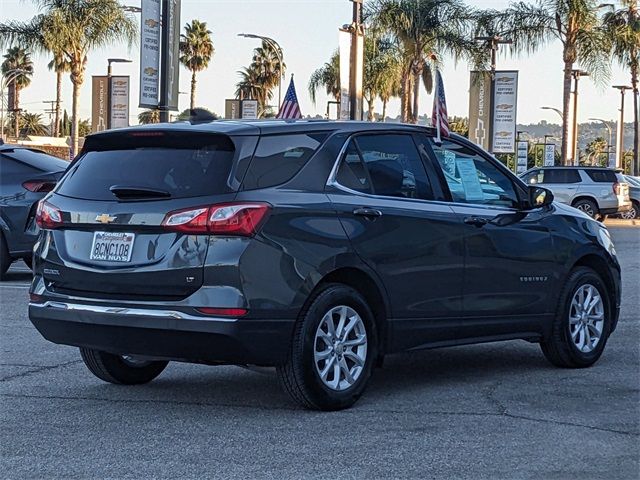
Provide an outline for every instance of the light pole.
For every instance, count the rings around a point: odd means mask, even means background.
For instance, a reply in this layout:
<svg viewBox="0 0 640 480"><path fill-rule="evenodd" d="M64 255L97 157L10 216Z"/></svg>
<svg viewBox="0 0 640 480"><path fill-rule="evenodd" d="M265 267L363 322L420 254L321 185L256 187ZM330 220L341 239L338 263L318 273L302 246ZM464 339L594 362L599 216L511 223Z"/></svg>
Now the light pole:
<svg viewBox="0 0 640 480"><path fill-rule="evenodd" d="M7 71L2 77L0 84L0 139L4 139L4 91L7 86L18 77L23 74L28 72L24 69L13 69ZM18 136L16 131L16 138Z"/></svg>
<svg viewBox="0 0 640 480"><path fill-rule="evenodd" d="M618 85L612 87L619 90L621 94L621 105L619 111L619 116L616 135L616 168L623 168L624 142L624 99L626 90L631 90L632 87L624 85Z"/></svg>
<svg viewBox="0 0 640 480"><path fill-rule="evenodd" d="M497 35L492 36L477 36L474 38L476 41L485 42L485 46L491 50L491 63L490 67L491 81L491 106L489 120L489 140L488 145L490 153L493 153L494 127L495 82L496 65L497 61L497 52L500 45L513 43L511 39L505 39Z"/></svg>
<svg viewBox="0 0 640 480"><path fill-rule="evenodd" d="M553 111L558 114L562 122L564 117L562 111L559 109L554 107L546 106L542 106L541 109L545 110L549 110Z"/></svg>
<svg viewBox="0 0 640 480"><path fill-rule="evenodd" d="M571 150L572 152L571 157L573 161L574 165L578 165L577 151L578 139L578 124L577 120L578 106L578 82L580 77L585 76L589 76L589 73L585 71L577 69L571 71L574 81L574 99L573 110L572 143Z"/></svg>
<svg viewBox="0 0 640 480"><path fill-rule="evenodd" d="M281 95L282 91L282 81L284 77L283 58L283 52L281 46L272 38L255 34L247 33L239 33L238 35L239 37L259 39L264 41L273 47L279 62L279 68L278 95L278 110L280 109L282 101Z"/></svg>
<svg viewBox="0 0 640 480"><path fill-rule="evenodd" d="M108 58L107 81L107 118L107 129L111 129L111 116L112 102L111 98L112 94L112 63L131 63L133 60L122 58Z"/></svg>

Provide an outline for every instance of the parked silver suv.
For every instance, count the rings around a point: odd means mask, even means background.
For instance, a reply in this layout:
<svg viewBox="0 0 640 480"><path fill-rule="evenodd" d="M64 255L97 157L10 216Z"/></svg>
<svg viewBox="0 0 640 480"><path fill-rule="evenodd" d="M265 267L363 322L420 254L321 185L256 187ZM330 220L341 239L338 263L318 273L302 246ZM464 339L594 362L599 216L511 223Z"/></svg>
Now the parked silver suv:
<svg viewBox="0 0 640 480"><path fill-rule="evenodd" d="M529 170L520 176L524 182L530 185L539 185L552 191L556 201L570 205L586 213L591 217L603 220L606 216L621 213L630 210L632 205L629 195L629 185L621 174L612 169L597 167L542 167Z"/></svg>

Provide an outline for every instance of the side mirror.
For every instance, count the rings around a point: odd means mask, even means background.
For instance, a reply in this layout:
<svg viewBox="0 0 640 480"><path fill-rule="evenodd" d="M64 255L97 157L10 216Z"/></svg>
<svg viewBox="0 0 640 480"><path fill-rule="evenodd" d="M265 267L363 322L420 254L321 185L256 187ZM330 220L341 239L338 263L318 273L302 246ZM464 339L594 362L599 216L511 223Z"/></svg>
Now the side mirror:
<svg viewBox="0 0 640 480"><path fill-rule="evenodd" d="M537 186L531 185L529 188L529 200L531 208L536 208L551 205L554 199L553 193L549 190L545 188Z"/></svg>

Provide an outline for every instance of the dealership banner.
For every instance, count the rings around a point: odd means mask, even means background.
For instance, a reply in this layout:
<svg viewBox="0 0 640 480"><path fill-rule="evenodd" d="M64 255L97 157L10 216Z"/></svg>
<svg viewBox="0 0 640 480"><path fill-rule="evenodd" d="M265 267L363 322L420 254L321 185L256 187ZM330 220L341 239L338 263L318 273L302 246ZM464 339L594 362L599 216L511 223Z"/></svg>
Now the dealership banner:
<svg viewBox="0 0 640 480"><path fill-rule="evenodd" d="M339 53L340 63L339 67L340 85L340 94L339 119L342 120L349 120L350 116L350 99L349 95L350 73L351 36L351 34L347 31L339 30Z"/></svg>
<svg viewBox="0 0 640 480"><path fill-rule="evenodd" d="M141 6L142 10L141 15L140 65L140 85L139 106L142 107L152 108L158 105L159 88L160 58L160 33L161 9L160 0L141 0Z"/></svg>
<svg viewBox="0 0 640 480"><path fill-rule="evenodd" d="M129 126L129 107L130 102L129 97L129 92L130 80L129 76L111 76L111 91L110 114L111 118L110 124L110 128L121 128Z"/></svg>
<svg viewBox="0 0 640 480"><path fill-rule="evenodd" d="M491 105L491 78L489 72L477 71L472 71L470 76L469 117L469 138L471 141L485 149L489 149L489 132Z"/></svg>
<svg viewBox="0 0 640 480"><path fill-rule="evenodd" d="M556 147L555 144L545 144L544 147L544 166L554 166L555 164L555 151Z"/></svg>
<svg viewBox="0 0 640 480"><path fill-rule="evenodd" d="M495 71L493 103L493 130L492 153L511 153L515 152L516 132L517 94L518 76L518 71Z"/></svg>
<svg viewBox="0 0 640 480"><path fill-rule="evenodd" d="M523 173L527 170L528 160L528 148L529 144L528 141L517 141L517 158L516 173L519 174Z"/></svg>
<svg viewBox="0 0 640 480"><path fill-rule="evenodd" d="M99 132L107 129L108 95L108 76L92 76L92 104L91 127L92 133Z"/></svg>

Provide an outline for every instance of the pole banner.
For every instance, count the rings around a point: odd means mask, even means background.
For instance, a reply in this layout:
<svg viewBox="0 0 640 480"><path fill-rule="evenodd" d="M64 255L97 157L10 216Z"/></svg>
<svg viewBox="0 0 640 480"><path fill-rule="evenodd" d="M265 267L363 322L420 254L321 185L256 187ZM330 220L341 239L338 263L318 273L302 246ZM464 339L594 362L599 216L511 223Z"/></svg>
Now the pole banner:
<svg viewBox="0 0 640 480"><path fill-rule="evenodd" d="M160 0L141 0L141 29L140 52L140 82L139 107L152 108L158 106L159 84L160 52L160 27L161 15Z"/></svg>

